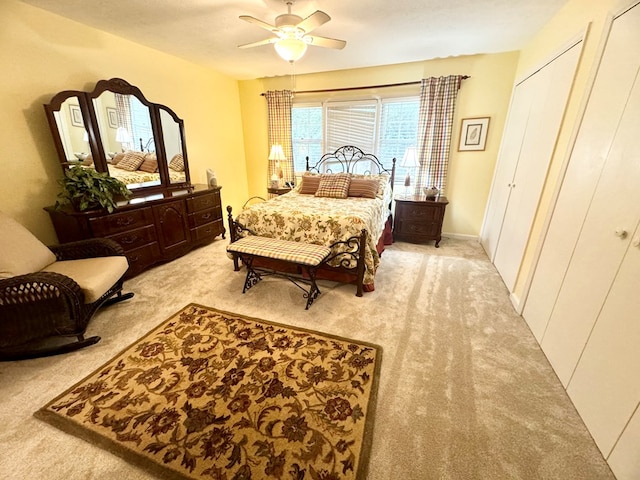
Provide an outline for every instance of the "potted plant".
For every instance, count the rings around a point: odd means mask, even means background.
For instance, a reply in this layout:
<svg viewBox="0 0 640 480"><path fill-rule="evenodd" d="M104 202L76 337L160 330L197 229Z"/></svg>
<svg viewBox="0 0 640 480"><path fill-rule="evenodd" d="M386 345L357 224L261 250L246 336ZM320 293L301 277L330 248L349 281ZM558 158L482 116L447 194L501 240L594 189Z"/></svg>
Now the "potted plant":
<svg viewBox="0 0 640 480"><path fill-rule="evenodd" d="M92 168L86 168L80 165L75 165L65 171L65 177L58 182L62 189L58 196L63 202L57 202L56 207L63 203L71 203L75 209L82 211L97 208L105 208L110 214L116 208L116 201L119 197L126 199L130 197L131 193L123 182L104 173L99 172Z"/></svg>

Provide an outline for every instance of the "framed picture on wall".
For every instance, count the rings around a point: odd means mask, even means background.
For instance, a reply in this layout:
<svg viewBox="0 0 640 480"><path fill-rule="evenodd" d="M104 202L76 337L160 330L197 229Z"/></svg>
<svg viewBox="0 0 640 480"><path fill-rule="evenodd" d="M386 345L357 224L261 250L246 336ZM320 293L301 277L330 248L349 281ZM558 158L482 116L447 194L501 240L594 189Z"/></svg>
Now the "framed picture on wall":
<svg viewBox="0 0 640 480"><path fill-rule="evenodd" d="M108 120L108 124L110 128L117 128L117 113L115 108L110 107L106 107L107 118Z"/></svg>
<svg viewBox="0 0 640 480"><path fill-rule="evenodd" d="M480 117L476 118L467 118L462 120L461 128L460 141L458 151L481 151L485 150L485 147L490 117Z"/></svg>
<svg viewBox="0 0 640 480"><path fill-rule="evenodd" d="M79 105L71 104L69 106L70 118L72 126L83 127L84 125L82 114Z"/></svg>

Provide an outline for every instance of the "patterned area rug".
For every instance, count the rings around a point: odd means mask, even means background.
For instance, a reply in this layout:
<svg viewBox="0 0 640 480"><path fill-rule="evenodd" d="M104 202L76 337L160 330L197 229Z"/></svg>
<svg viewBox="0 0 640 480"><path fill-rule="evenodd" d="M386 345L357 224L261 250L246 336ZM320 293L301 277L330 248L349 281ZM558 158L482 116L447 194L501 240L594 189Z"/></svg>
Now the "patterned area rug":
<svg viewBox="0 0 640 480"><path fill-rule="evenodd" d="M298 328L294 328L194 304L190 304L83 380L41 408L35 415L61 429L94 443L163 478L234 480L262 479L311 480L365 479L371 440L381 354L381 347Z"/></svg>

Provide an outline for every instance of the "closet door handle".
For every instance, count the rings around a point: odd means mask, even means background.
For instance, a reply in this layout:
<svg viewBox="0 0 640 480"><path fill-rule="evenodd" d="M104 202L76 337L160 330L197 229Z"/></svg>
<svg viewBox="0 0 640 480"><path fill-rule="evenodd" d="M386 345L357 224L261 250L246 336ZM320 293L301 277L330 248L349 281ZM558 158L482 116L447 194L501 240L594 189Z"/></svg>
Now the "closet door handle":
<svg viewBox="0 0 640 480"><path fill-rule="evenodd" d="M635 237L632 242L632 245L635 247L640 247L640 237Z"/></svg>
<svg viewBox="0 0 640 480"><path fill-rule="evenodd" d="M625 229L621 228L617 228L615 231L615 235L620 238L622 239L626 238L627 234L627 232Z"/></svg>

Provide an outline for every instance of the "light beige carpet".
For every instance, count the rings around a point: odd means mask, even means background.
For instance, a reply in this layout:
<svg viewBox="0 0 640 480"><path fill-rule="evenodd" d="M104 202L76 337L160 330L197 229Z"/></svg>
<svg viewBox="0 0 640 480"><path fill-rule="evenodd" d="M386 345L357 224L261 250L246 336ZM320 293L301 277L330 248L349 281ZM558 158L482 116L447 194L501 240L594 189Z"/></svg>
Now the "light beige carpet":
<svg viewBox="0 0 640 480"><path fill-rule="evenodd" d="M33 413L57 394L70 387L191 301L228 311L377 344L384 349L368 480L513 479L594 480L614 478L524 321L514 312L502 281L477 242L444 238L440 247L397 243L385 251L376 280L376 291L357 299L354 286L319 282L322 293L307 312L299 289L285 280L268 277L242 296L244 272L235 272L225 252L226 240L219 240L169 264L155 268L125 283L125 287L137 295L130 301L101 310L93 319L87 334L103 336L99 344L64 356L0 364L0 479L149 479L154 477L106 451L33 418Z"/></svg>

